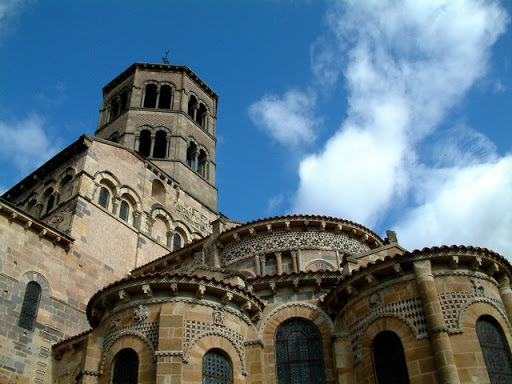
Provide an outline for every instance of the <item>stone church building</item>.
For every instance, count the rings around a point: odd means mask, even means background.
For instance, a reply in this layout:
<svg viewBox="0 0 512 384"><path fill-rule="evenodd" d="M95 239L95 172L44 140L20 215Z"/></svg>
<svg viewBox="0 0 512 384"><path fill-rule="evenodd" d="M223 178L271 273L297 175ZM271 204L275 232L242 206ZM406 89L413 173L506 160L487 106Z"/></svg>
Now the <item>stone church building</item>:
<svg viewBox="0 0 512 384"><path fill-rule="evenodd" d="M512 306L511 265L504 257L490 250L468 246L444 246L408 251L399 245L396 234L388 230L386 239L358 223L326 216L298 215L268 218L245 223L230 220L217 211L216 164L216 130L217 94L186 66L135 63L103 88L103 101L95 136L84 135L5 193L0 199L0 383L143 383L174 384L183 383L252 384L275 383L512 383L511 334Z"/></svg>

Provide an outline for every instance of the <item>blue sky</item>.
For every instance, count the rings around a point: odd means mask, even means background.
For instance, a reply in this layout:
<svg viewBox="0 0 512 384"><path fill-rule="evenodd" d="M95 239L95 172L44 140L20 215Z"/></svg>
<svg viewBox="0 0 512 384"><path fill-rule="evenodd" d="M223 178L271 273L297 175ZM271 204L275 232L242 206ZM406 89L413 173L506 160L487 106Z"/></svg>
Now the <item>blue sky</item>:
<svg viewBox="0 0 512 384"><path fill-rule="evenodd" d="M370 1L275 0L259 1L68 1L0 0L0 190L5 190L83 133L95 134L102 87L134 62L159 62L168 48L172 64L187 65L219 94L217 166L220 211L231 218L244 221L291 213L316 213L345 218L366 225L384 236L386 229L396 229L400 243L409 249L442 244L468 244L494 249L509 257L512 244L512 166L511 143L512 57L511 6L509 1L452 0Z"/></svg>

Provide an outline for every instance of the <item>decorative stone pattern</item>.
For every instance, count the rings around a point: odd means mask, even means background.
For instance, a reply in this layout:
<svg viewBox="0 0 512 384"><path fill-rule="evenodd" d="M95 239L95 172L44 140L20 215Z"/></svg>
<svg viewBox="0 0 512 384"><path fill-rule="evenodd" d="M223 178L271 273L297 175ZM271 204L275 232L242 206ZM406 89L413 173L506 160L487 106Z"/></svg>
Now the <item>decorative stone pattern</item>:
<svg viewBox="0 0 512 384"><path fill-rule="evenodd" d="M463 292L457 291L440 293L438 296L441 304L444 319L450 333L462 333L463 331L462 323L464 310L474 303L481 302L489 304L495 308L500 313L504 319L510 325L503 304L499 301L495 299L489 298L483 296L483 286L473 283L477 294L473 292Z"/></svg>
<svg viewBox="0 0 512 384"><path fill-rule="evenodd" d="M243 375L247 375L245 352L243 336L239 333L220 324L214 324L193 320L186 320L184 326L183 351L183 361L188 362L191 350L197 341L206 336L215 335L225 338L233 344L240 358L242 366L242 371Z"/></svg>
<svg viewBox="0 0 512 384"><path fill-rule="evenodd" d="M134 309L134 311L133 318L136 324L141 323L145 321L149 316L149 311L147 307L141 304Z"/></svg>
<svg viewBox="0 0 512 384"><path fill-rule="evenodd" d="M276 229L272 233L248 238L244 238L241 242L232 244L226 246L222 253L222 263L225 267L239 260L253 255L281 251L299 249L326 250L339 250L346 254L351 254L364 253L370 251L370 247L356 239L352 238L346 233L323 232L315 228L311 228L304 232L288 232L284 229Z"/></svg>
<svg viewBox="0 0 512 384"><path fill-rule="evenodd" d="M349 326L349 333L351 338L352 350L356 361L360 361L361 357L361 343L363 334L370 324L376 320L383 317L394 317L404 321L412 330L418 339L423 338L427 336L427 326L421 300L419 297L398 301L376 308L366 315L360 318Z"/></svg>
<svg viewBox="0 0 512 384"><path fill-rule="evenodd" d="M100 371L102 371L106 356L115 341L124 336L131 335L141 338L148 346L152 351L154 355L158 348L158 344L159 322L153 322L151 323L144 323L131 326L120 327L113 330L104 340L102 357L100 365Z"/></svg>

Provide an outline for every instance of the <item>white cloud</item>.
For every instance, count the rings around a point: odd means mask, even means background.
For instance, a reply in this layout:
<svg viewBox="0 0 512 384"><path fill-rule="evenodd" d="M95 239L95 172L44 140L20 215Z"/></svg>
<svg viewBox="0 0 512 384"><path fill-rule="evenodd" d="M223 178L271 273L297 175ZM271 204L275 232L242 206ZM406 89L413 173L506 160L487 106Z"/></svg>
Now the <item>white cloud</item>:
<svg viewBox="0 0 512 384"><path fill-rule="evenodd" d="M58 145L50 141L44 127L44 122L37 114L21 120L15 121L0 121L0 157L4 162L8 163L23 174L28 173L43 163L54 155L57 151Z"/></svg>
<svg viewBox="0 0 512 384"><path fill-rule="evenodd" d="M497 161L468 166L429 170L415 187L419 190L426 188L428 193L421 193L424 201L397 223L396 228L401 244L411 249L444 244L467 244L489 248L510 257L510 231L512 227L512 156L507 156Z"/></svg>
<svg viewBox="0 0 512 384"><path fill-rule="evenodd" d="M0 42L8 33L13 22L20 13L24 9L31 4L35 3L35 0L0 0Z"/></svg>
<svg viewBox="0 0 512 384"><path fill-rule="evenodd" d="M512 156L499 157L494 144L482 134L464 126L436 132L440 125L446 126L445 116L487 72L492 46L507 27L509 17L498 1L462 0L362 0L358 1L339 1L333 4L328 12L329 30L312 44L312 83L321 84L320 89L338 86L338 80L343 73L348 97L347 118L319 151L304 157L299 166L299 185L293 200L292 211L336 215L371 226L382 224L385 218L404 212L402 220L396 223L399 239L408 247L458 242L484 246L504 252L511 248L512 240L508 234L512 228ZM288 114L273 112L265 119L266 131L275 137L283 134L285 124L279 122ZM284 97L263 98L259 109L272 111L272 103L277 103L276 110L283 112ZM295 126L307 125L315 104L301 106L312 109L295 115Z"/></svg>
<svg viewBox="0 0 512 384"><path fill-rule="evenodd" d="M284 200L284 195L281 193L279 194L271 197L268 201L266 210L268 215L273 215L275 211L279 206L283 204Z"/></svg>
<svg viewBox="0 0 512 384"><path fill-rule="evenodd" d="M316 138L314 131L314 126L319 123L312 113L316 99L314 94L293 90L289 90L282 98L275 95L266 95L259 101L253 104L249 108L249 115L254 124L282 144L295 147L313 142Z"/></svg>

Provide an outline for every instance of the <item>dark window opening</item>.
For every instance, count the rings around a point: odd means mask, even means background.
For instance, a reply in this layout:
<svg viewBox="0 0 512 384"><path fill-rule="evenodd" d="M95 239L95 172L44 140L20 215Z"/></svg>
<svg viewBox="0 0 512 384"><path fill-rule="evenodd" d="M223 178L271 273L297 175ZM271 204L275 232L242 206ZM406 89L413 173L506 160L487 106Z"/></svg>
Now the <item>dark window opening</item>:
<svg viewBox="0 0 512 384"><path fill-rule="evenodd" d="M139 148L138 152L142 155L147 157L150 155L151 145L151 132L148 130L142 130L140 133Z"/></svg>
<svg viewBox="0 0 512 384"><path fill-rule="evenodd" d="M108 140L112 142L117 143L119 139L119 133L117 132L115 132L111 135L110 136Z"/></svg>
<svg viewBox="0 0 512 384"><path fill-rule="evenodd" d="M126 348L121 350L115 355L114 359L112 379L112 384L137 384L138 380L138 375L139 359L137 354L134 350L129 348Z"/></svg>
<svg viewBox="0 0 512 384"><path fill-rule="evenodd" d="M107 188L103 187L101 187L98 201L99 205L106 209L108 209L110 194Z"/></svg>
<svg viewBox="0 0 512 384"><path fill-rule="evenodd" d="M172 250L175 251L181 248L182 246L182 239L180 235L181 234L175 233L173 236L173 245Z"/></svg>
<svg viewBox="0 0 512 384"><path fill-rule="evenodd" d="M222 351L215 349L207 352L203 357L202 380L202 384L233 384L233 378L232 365L229 357Z"/></svg>
<svg viewBox="0 0 512 384"><path fill-rule="evenodd" d="M158 107L162 109L170 109L171 107L172 95L172 88L168 85L162 85L160 90L159 105Z"/></svg>
<svg viewBox="0 0 512 384"><path fill-rule="evenodd" d="M167 147L167 136L165 131L158 131L155 136L155 143L153 153L153 157L158 158L164 158L166 157Z"/></svg>
<svg viewBox="0 0 512 384"><path fill-rule="evenodd" d="M206 107L202 104L199 107L195 118L197 123L204 129L206 129L207 113Z"/></svg>
<svg viewBox="0 0 512 384"><path fill-rule="evenodd" d="M207 160L207 156L204 150L200 150L198 158L198 173L204 178L208 179L208 174L207 170L208 166Z"/></svg>
<svg viewBox="0 0 512 384"><path fill-rule="evenodd" d="M196 161L197 151L197 147L195 143L191 142L188 147L187 152L186 164L194 170L198 169L197 168Z"/></svg>
<svg viewBox="0 0 512 384"><path fill-rule="evenodd" d="M323 361L322 341L319 330L314 324L307 320L299 318L293 318L282 323L277 330L275 338L276 367L278 384L311 383L326 383Z"/></svg>
<svg viewBox="0 0 512 384"><path fill-rule="evenodd" d="M508 383L512 382L512 361L508 344L501 327L497 321L490 316L481 316L476 323L476 330L480 345L491 384Z"/></svg>
<svg viewBox="0 0 512 384"><path fill-rule="evenodd" d="M193 96L190 96L188 104L188 115L195 119L196 114L197 110L197 101L196 97L192 95Z"/></svg>
<svg viewBox="0 0 512 384"><path fill-rule="evenodd" d="M146 87L144 101L144 105L142 105L146 108L155 108L156 106L157 92L157 86L154 84L148 84Z"/></svg>
<svg viewBox="0 0 512 384"><path fill-rule="evenodd" d="M118 97L114 97L111 103L111 119L112 119L116 118L119 113L119 104L117 98Z"/></svg>
<svg viewBox="0 0 512 384"><path fill-rule="evenodd" d="M382 331L374 339L372 343L372 353L374 369L377 381L378 384L409 384L409 378L403 347L399 336L393 332L389 331Z"/></svg>
<svg viewBox="0 0 512 384"><path fill-rule="evenodd" d="M120 96L119 103L119 108L120 112L122 112L127 109L127 91L123 91Z"/></svg>
<svg viewBox="0 0 512 384"><path fill-rule="evenodd" d="M46 212L47 213L54 208L55 202L55 197L52 193L48 199L47 205Z"/></svg>
<svg viewBox="0 0 512 384"><path fill-rule="evenodd" d="M39 284L34 281L30 281L27 285L18 325L23 328L29 330L33 330L36 322L37 314L38 309L41 296L41 288Z"/></svg>
<svg viewBox="0 0 512 384"><path fill-rule="evenodd" d="M122 200L120 206L119 213L119 217L123 220L127 222L128 221L129 211L129 205L126 201Z"/></svg>

